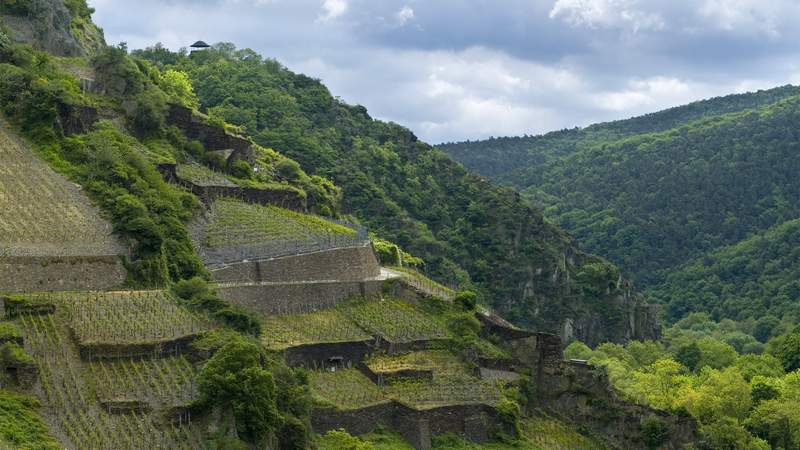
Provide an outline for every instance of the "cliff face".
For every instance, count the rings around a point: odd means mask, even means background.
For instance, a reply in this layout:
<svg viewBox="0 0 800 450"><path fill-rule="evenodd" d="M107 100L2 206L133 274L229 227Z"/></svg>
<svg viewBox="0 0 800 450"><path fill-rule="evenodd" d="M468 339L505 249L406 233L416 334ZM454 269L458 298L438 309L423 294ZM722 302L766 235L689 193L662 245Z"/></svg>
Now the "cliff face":
<svg viewBox="0 0 800 450"><path fill-rule="evenodd" d="M623 343L633 339L640 340L660 338L660 326L657 306L646 304L630 283L621 276L617 268L603 259L580 251L573 239L557 228L545 221L539 213L531 208L528 219L521 224L518 232L507 235L501 226L496 229L498 238L508 243L507 257L520 264L519 270L497 272L492 284L511 284L512 288L495 301L498 311L535 330L558 334L565 343L578 339L592 346L607 341Z"/></svg>
<svg viewBox="0 0 800 450"><path fill-rule="evenodd" d="M11 39L16 42L30 43L34 48L59 56L83 56L92 53L105 44L102 31L91 22L90 16L93 11L84 3L68 8L63 0L31 0L24 6L19 6L12 10L0 9L0 23L9 30Z"/></svg>

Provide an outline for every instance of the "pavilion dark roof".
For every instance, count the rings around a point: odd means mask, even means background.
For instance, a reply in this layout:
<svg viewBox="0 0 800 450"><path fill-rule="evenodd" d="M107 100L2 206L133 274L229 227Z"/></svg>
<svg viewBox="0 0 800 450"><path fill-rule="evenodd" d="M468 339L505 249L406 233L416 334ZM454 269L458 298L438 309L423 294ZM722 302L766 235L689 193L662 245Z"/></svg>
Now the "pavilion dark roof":
<svg viewBox="0 0 800 450"><path fill-rule="evenodd" d="M196 42L189 47L194 48L207 48L211 46L209 45L203 41L198 41Z"/></svg>

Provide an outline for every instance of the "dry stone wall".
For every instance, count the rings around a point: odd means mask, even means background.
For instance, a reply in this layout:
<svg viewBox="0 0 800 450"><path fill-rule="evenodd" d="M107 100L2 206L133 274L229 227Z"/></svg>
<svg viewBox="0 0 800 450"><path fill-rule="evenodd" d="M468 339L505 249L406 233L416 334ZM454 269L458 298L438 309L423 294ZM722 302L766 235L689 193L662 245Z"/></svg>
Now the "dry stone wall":
<svg viewBox="0 0 800 450"><path fill-rule="evenodd" d="M265 260L240 263L212 271L215 280L220 283L241 282L287 282L310 281L334 281L347 282L368 280L380 276L381 272L380 267L371 245L366 245L361 247L343 248Z"/></svg>
<svg viewBox="0 0 800 450"><path fill-rule="evenodd" d="M256 312L269 315L296 314L334 307L343 300L356 297L370 297L381 293L384 281L378 280L373 281L329 282L300 282L223 285L216 289L223 299Z"/></svg>
<svg viewBox="0 0 800 450"><path fill-rule="evenodd" d="M457 434L476 442L486 442L496 429L500 427L496 412L493 408L483 405L458 405L422 410L415 410L396 402L392 401L386 403L350 411L316 408L312 413L312 427L316 433L324 433L331 430L344 429L354 435L369 433L382 425L397 431L417 450L427 450L431 448L431 437L443 434Z"/></svg>
<svg viewBox="0 0 800 450"><path fill-rule="evenodd" d="M90 256L46 257L0 257L0 291L11 293L42 291L75 291L104 290L118 287L122 285L126 278L126 272L120 256Z"/></svg>

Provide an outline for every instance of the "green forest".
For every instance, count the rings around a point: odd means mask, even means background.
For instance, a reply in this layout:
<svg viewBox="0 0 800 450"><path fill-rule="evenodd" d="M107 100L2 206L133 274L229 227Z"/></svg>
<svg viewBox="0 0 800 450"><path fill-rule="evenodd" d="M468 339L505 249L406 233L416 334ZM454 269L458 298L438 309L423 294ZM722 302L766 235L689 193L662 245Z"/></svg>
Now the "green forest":
<svg viewBox="0 0 800 450"><path fill-rule="evenodd" d="M523 194L543 209L546 216L571 232L586 249L615 261L650 298L664 304L667 321L674 322L691 312L707 312L715 319L756 320L766 315L796 324L800 319L800 307L791 287L797 282L792 270L796 267L792 221L800 216L800 184L796 180L798 139L797 124L799 99L797 88L788 86L767 91L717 98L629 120L525 138L505 138L479 142L448 144L441 147L472 169L523 189ZM512 161L523 169L497 172L486 160Z"/></svg>
<svg viewBox="0 0 800 450"><path fill-rule="evenodd" d="M727 319L716 323L706 313L692 313L666 330L664 342L647 342L633 341L625 345L606 343L591 349L576 340L565 349L565 357L586 361L605 370L617 391L631 401L697 419L703 446L716 449L800 449L800 412L797 407L800 397L800 361L797 356L800 340L800 327L780 338L771 340L762 354L751 353L756 342L742 332L736 323ZM654 439L658 437L658 424L652 424Z"/></svg>

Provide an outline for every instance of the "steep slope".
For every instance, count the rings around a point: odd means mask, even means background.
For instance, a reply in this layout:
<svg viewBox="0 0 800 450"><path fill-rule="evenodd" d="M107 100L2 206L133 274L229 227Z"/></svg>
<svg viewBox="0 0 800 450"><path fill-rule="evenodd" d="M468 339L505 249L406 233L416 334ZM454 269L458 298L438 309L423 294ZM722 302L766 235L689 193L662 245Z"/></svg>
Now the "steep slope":
<svg viewBox="0 0 800 450"><path fill-rule="evenodd" d="M96 53L105 45L103 33L91 20L91 15L95 10L87 5L85 0L25 0L23 1L5 1L0 3L0 24L10 32L10 39L15 42L22 42L30 44L35 48L59 56L79 56Z"/></svg>
<svg viewBox="0 0 800 450"><path fill-rule="evenodd" d="M273 60L265 60L250 50L237 50L230 44L219 44L212 50L189 55L172 53L158 46L133 53L167 69L174 68L187 72L207 113L244 128L257 143L277 150L299 161L307 172L331 178L344 192L344 209L366 223L374 232L394 241L426 261L428 272L440 279L474 284L496 308L521 324L593 342L654 336L655 320L613 266L596 257L580 252L567 234L545 221L541 214L512 190L499 188L471 174L439 151L417 139L410 131L394 124L373 120L362 106L350 106L334 98L319 81L290 72Z"/></svg>
<svg viewBox="0 0 800 450"><path fill-rule="evenodd" d="M580 149L543 165L527 167L536 177L515 179L526 186L525 194L546 207L546 214L574 234L587 249L607 257L632 274L637 283L646 287L668 284L657 288L659 300L677 302L670 317L678 320L680 311L694 309L686 304L685 298L697 298L691 292L700 284L715 284L712 274L706 279L697 278L701 272L693 270L692 284L683 276L669 277L670 272L691 261L717 257L711 252L729 246L800 216L800 186L795 175L800 165L797 151L800 145L800 134L795 126L800 115L800 98L790 95L772 103L778 93L791 94L797 88L786 87L749 95L750 104L765 104L735 112L698 119L661 132L640 134L620 139L588 140ZM767 269L754 266L747 271L726 276L738 285L754 284L770 274ZM769 301L761 294L750 313L769 309ZM736 308L716 310L724 317L742 318ZM741 104L740 97L730 97L734 101L728 109ZM727 101L723 99L712 100L712 105ZM778 237L775 233L767 233L765 238ZM715 302L726 302L724 295ZM476 150L480 144L469 144Z"/></svg>
<svg viewBox="0 0 800 450"><path fill-rule="evenodd" d="M669 274L664 282L651 288L649 292L655 299L668 304L667 315L670 320L677 320L691 312L706 312L717 318L727 317L736 320L773 316L775 324L781 318L800 319L800 236L800 220L791 220L732 245L719 248L681 267Z"/></svg>

